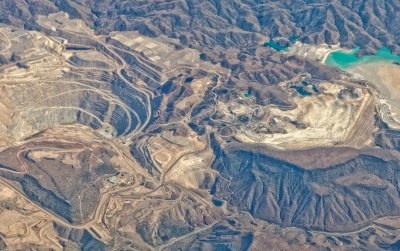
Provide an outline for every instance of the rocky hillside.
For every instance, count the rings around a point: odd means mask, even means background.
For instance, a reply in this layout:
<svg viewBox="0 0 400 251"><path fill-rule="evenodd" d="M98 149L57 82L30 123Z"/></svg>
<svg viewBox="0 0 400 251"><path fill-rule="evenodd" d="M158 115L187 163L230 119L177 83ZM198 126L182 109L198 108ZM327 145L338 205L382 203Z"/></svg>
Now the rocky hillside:
<svg viewBox="0 0 400 251"><path fill-rule="evenodd" d="M331 166L325 169L319 169L307 171L299 167L281 160L249 150L237 149L227 149L221 152L215 164L217 169L223 177L229 177L230 183L222 181L215 185L216 193L225 198L233 205L249 212L253 217L286 226L298 226L303 228L323 231L346 232L362 228L378 217L396 215L400 213L399 186L399 163L395 161L387 161L379 158L366 155L362 155L344 163Z"/></svg>
<svg viewBox="0 0 400 251"><path fill-rule="evenodd" d="M221 46L227 48L234 47L238 48L255 46L262 41L271 37L281 39L285 43L289 43L297 38L303 42L314 44L326 43L331 44L341 43L345 47L353 47L360 46L370 52L385 45L394 51L399 51L400 21L400 3L396 0L369 0L365 1L353 0L331 0L316 1L312 0L266 1L251 0L193 1L189 0L169 1L154 0L146 1L109 0L101 1L86 0L77 2L69 0L65 1L54 0L38 1L34 0L24 1L12 1L6 0L1 2L0 18L4 21L22 24L32 15L60 11L64 11L77 18L81 18L94 25L96 29L105 32L117 30L137 30L146 35L157 36L162 34L178 39L184 44L192 46L212 47Z"/></svg>
<svg viewBox="0 0 400 251"><path fill-rule="evenodd" d="M37 0L19 1L4 0L0 4L0 21L28 27L35 15L64 11L74 18L82 19L99 33L106 34L112 31L136 30L145 35L154 37L164 35L179 40L182 45L195 48L202 52L202 58L215 63L220 63L233 72L232 81L237 84L240 82L266 84L275 84L292 78L300 72L313 72L318 75L321 71L326 75L323 67L312 65L312 63L279 56L272 48L261 46L266 42L273 40L281 46L287 46L297 41L309 44L317 44L326 43L331 45L340 43L342 47L352 48L360 46L359 54L374 53L384 45L397 54L400 50L400 15L400 4L397 0L361 1L336 0L330 1L293 0L289 1L225 0L189 1L185 0L173 1L162 1L158 0L144 1L109 0L101 1L86 0L82 1Z"/></svg>

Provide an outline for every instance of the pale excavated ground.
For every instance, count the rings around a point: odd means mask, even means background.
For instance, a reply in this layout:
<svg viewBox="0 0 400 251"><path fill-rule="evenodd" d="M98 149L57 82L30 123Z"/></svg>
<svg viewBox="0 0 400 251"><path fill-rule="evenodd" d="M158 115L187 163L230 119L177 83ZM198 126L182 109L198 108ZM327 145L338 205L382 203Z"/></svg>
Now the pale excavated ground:
<svg viewBox="0 0 400 251"><path fill-rule="evenodd" d="M199 60L200 54L197 50L188 48L176 49L173 44L179 45L179 41L169 38L161 36L162 37L152 38L140 35L138 32L132 31L125 32L111 32L111 38L127 47L141 56L145 58L162 69L161 82L163 82L183 68L189 68L194 69L201 68L209 71L228 72L228 70L218 65L214 65L208 62Z"/></svg>
<svg viewBox="0 0 400 251"><path fill-rule="evenodd" d="M98 143L107 150L111 150L117 154L112 156L112 163L124 173L124 177L111 177L115 182L103 181L99 202L93 213L84 224L74 227L87 230L93 236L107 242L110 234L98 223L102 213L103 203L107 202L109 196L122 184L124 189L136 186L134 173L142 171L132 159L127 146L119 143L118 139L112 140L101 130L79 124L78 113L84 113L109 129L113 107L118 106L127 113L135 114L132 107L124 103L124 99L111 92L111 74L118 66L116 60L99 51L67 51L63 40L54 38L41 33L15 29L8 26L0 26L0 30L11 42L10 48L0 52L6 58L10 58L14 52L20 65L13 62L2 65L0 79L0 153L12 148L17 149L12 156L5 156L18 165L19 169L11 170L3 169L11 175L25 173L36 175L24 159L23 153L33 162L40 163L54 161L47 167L50 174L58 177L57 168L63 165L71 165L76 169L91 168L92 164L101 165L99 157L100 151L84 159L81 153L91 149L90 145ZM64 225L72 227L69 223L64 221L56 212L51 212L51 217L42 214L39 208L28 217L12 210L1 212L0 219L0 233L9 236L7 243L11 248L17 241L20 248L35 244L40 244L58 250L63 249L50 241L55 238L51 232L53 228L52 219ZM79 196L69 202L83 212L88 202L80 200L87 190L79 190L80 184L72 186L71 194ZM93 142L91 144L65 150L58 145L77 140ZM40 175L36 177L46 188L56 190L51 184L52 180ZM83 67L72 64L70 60L74 56L94 64L87 64ZM109 110L103 114L91 108L111 103ZM72 184L70 179L63 182L57 182L58 186L65 188ZM7 160L3 155L1 164L6 164ZM130 99L136 98L130 93L126 93ZM131 123L133 118L128 116L127 123ZM147 173L143 173L143 177L151 179ZM83 105L93 101L93 106ZM68 27L76 25L73 21ZM94 103L99 100L103 103ZM38 141L41 145L35 146ZM99 235L93 234L95 230Z"/></svg>
<svg viewBox="0 0 400 251"><path fill-rule="evenodd" d="M210 168L210 167L214 158L212 151L209 147L208 149L202 152L198 153L198 152L186 155L180 159L176 163L166 177L166 181L173 181L180 185L184 187L195 189L200 188L204 181L207 176L216 178L215 177L219 175Z"/></svg>
<svg viewBox="0 0 400 251"><path fill-rule="evenodd" d="M143 200L132 199L132 204L138 215L146 214L145 209L152 208L152 197L147 200L146 196L152 193L156 196L165 196L171 183L175 183L175 193L180 196L172 201L166 197L154 214L169 212L167 218L176 217L175 212L182 211L180 218L184 222L187 210L191 210L189 217L196 220L197 224L206 225L218 218L222 209L213 209L209 193L205 189L201 195L191 192L186 192L186 188L199 188L206 177L204 170L211 176L216 175L209 170L212 159L212 149L206 149L208 141L188 128L188 135L175 135L173 131L164 131L147 142L150 156L159 169L162 176L158 181L153 177L132 158L129 144L117 137L110 137L101 129L94 129L77 122L77 113L85 113L106 128L110 127L111 114L117 104L122 110L131 111L132 107L122 102L136 97L132 91L122 98L110 89L111 76L118 75L123 83L141 92L140 86L125 80L120 72L130 67L123 57L116 53L112 57L105 53L93 49L86 51L66 49L67 41L43 33L20 30L1 26L0 30L11 42L10 50L0 52L8 59L14 51L24 55L17 59L23 66L12 63L2 66L0 77L0 139L7 139L0 146L10 146L0 149L0 153L7 153L11 148L11 155L6 156L10 163L22 168L1 170L13 174L32 173L31 161L38 165L43 162L47 163L48 173L54 174L58 166L71 165L75 171L101 163L97 156L102 151L89 153L85 159L81 156L94 145L100 145L116 154L110 157L113 165L118 168L118 172L104 180L98 180L101 187L101 193L98 204L91 215L80 225L73 226L53 212L49 218L72 228L86 229L90 234L104 242L108 242L111 226L106 230L101 220L108 207L109 200L125 193L144 198ZM170 59L171 64L164 69L166 76L180 66L195 70L199 54L189 49L177 50L169 45L147 38L136 47L130 49L141 55L139 60L157 62L157 55ZM53 31L62 30L74 32L73 27L77 27L76 32L97 40L79 21L70 20L67 15L58 13L47 18L40 17L38 22L46 28ZM193 107L200 102L211 79L202 77L187 84L189 97L182 100L178 106L185 110L189 104ZM79 199L68 201L82 211L85 207L85 201L81 199L87 190L78 191L82 184L72 186L72 194ZM111 104L103 114L83 102L102 100L92 107ZM35 177L49 189L57 190L46 177L39 176ZM46 241L47 236L38 236L43 239L28 235L32 242ZM69 179L65 183L57 181L57 186L69 186L74 184ZM119 49L109 44L104 44L110 51ZM203 200L207 201L204 208L196 206ZM210 217L202 218L204 211L209 211ZM63 149L62 144L69 144L75 142L67 149ZM37 220L41 215L32 214L32 220ZM153 221L154 217L144 215L143 219L149 219ZM133 116L127 119L129 124L134 120ZM21 217L15 214L15 219L19 222ZM7 229L0 229L2 233L7 233ZM30 219L21 224L30 224ZM135 54L130 50L123 53ZM123 209L121 213L130 213ZM25 230L22 225L19 231ZM8 211L6 217L11 217ZM84 143L75 141L89 141ZM105 42L99 39L99 43Z"/></svg>
<svg viewBox="0 0 400 251"><path fill-rule="evenodd" d="M161 42L155 39L143 36L136 32L128 31L130 32L118 32L112 33L112 39L114 39L128 47L137 53L141 53L152 62L166 70L168 70L179 65L193 65L198 61L199 55L197 51L187 48L181 50L177 50L172 46Z"/></svg>
<svg viewBox="0 0 400 251"><path fill-rule="evenodd" d="M19 140L37 132L55 126L77 122L77 112L83 112L99 121L98 115L82 109L79 104L85 92L91 92L96 95L100 95L112 102L121 104L117 97L98 88L98 89L80 81L90 81L90 79L80 79L75 81L64 77L71 69L67 62L70 53L63 54L63 43L38 32L29 32L18 30L13 30L9 27L1 27L0 31L7 36L13 44L9 51L2 52L3 56L15 52L25 52L21 60L29 67L23 68L11 64L3 67L0 77L0 133L2 139ZM99 122L108 128L112 126L104 122ZM97 60L103 59L97 56Z"/></svg>
<svg viewBox="0 0 400 251"><path fill-rule="evenodd" d="M304 44L298 41L290 47L288 51L288 55L295 55L306 58L314 60L320 61L324 63L330 53L336 50L338 50L339 46L339 45L328 46L327 44L315 45Z"/></svg>
<svg viewBox="0 0 400 251"><path fill-rule="evenodd" d="M185 156L186 154L199 151L205 148L206 144L203 139L190 129L188 129L188 135L184 136L174 135L172 131L165 132L158 136L153 137L146 142L146 147L158 171L162 174L169 173L169 176L174 173L179 172L180 168L186 168L185 165L180 162L184 161L180 158L184 155L184 159L188 159L188 163L189 167L194 162L198 161L198 155L191 155L191 157ZM180 176L180 179L183 179L183 176ZM212 154L210 151L209 153L211 156ZM174 167L179 166L178 169Z"/></svg>
<svg viewBox="0 0 400 251"><path fill-rule="evenodd" d="M384 105L386 104L389 108L389 111L386 110L382 116L385 121L393 128L400 128L400 66L387 62L378 62L374 63L370 63L356 66L348 70L351 73L356 77L362 79L367 80L375 86L379 93L379 102ZM390 119L391 116L394 120Z"/></svg>
<svg viewBox="0 0 400 251"><path fill-rule="evenodd" d="M192 80L194 81L187 85L193 93L193 94L184 98L176 104L176 108L180 110L183 110L188 108L192 108L196 105L202 101L203 96L208 84L210 84L210 79L206 78L200 78L202 79L198 79Z"/></svg>
<svg viewBox="0 0 400 251"><path fill-rule="evenodd" d="M320 146L347 145L358 147L369 144L372 134L371 124L370 116L374 114L370 112L373 105L373 97L366 89L358 88L354 90L352 95L346 95L340 94L349 90L348 87L331 83L324 83L319 85L321 92L308 96L301 96L297 95L293 97L293 101L296 105L296 108L284 111L276 107L272 107L268 109L268 114L278 127L282 128L287 132L267 134L258 134L251 130L246 130L242 133L235 134L235 137L243 142L252 142L263 143L281 149L299 149L316 147ZM358 131L359 127L364 125L368 125L360 135L354 135L353 130ZM293 122L304 124L305 128L296 127ZM369 116L365 117L367 111Z"/></svg>
<svg viewBox="0 0 400 251"><path fill-rule="evenodd" d="M62 247L55 230L51 218L43 212L39 210L36 206L30 203L23 197L16 192L11 188L7 186L1 181L0 184L0 204L9 206L0 206L0 232L3 238L8 245L9 250L17 250L24 247L35 245L40 245L40 246L55 250L62 250Z"/></svg>

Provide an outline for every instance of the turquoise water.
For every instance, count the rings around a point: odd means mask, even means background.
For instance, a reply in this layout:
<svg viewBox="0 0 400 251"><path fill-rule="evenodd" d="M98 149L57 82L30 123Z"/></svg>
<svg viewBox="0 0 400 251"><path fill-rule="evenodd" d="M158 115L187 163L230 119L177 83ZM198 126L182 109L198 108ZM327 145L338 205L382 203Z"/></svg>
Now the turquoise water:
<svg viewBox="0 0 400 251"><path fill-rule="evenodd" d="M297 40L298 38L299 37L294 35L289 38L289 39L291 43L295 43Z"/></svg>
<svg viewBox="0 0 400 251"><path fill-rule="evenodd" d="M307 91L304 87L300 86L291 86L293 87L289 87L295 89L300 95L305 96L311 96L312 94L311 92Z"/></svg>
<svg viewBox="0 0 400 251"><path fill-rule="evenodd" d="M301 85L296 85L289 87L296 90L300 95L305 96L310 96L314 93L315 93L319 92L317 88L314 84L309 83L305 81L303 81L302 80ZM307 86L311 86L312 92L307 90Z"/></svg>
<svg viewBox="0 0 400 251"><path fill-rule="evenodd" d="M272 37L270 37L270 41L263 44L264 47L270 47L278 51L287 51L289 50L289 46L288 45L284 46L281 46L278 42L274 41ZM299 37L294 35L290 37L289 40L292 44L296 42L298 38Z"/></svg>
<svg viewBox="0 0 400 251"><path fill-rule="evenodd" d="M368 55L357 57L356 54L360 48L356 48L348 52L341 50L330 53L328 57L325 62L325 64L331 65L339 68L345 70L358 64L364 64L374 62L384 61L391 62L400 62L400 56L392 54L390 50L386 47L382 47L377 53L376 55Z"/></svg>
<svg viewBox="0 0 400 251"><path fill-rule="evenodd" d="M271 39L270 42L268 42L264 43L264 47L270 47L278 51L288 51L289 46L282 46L280 45L276 42Z"/></svg>

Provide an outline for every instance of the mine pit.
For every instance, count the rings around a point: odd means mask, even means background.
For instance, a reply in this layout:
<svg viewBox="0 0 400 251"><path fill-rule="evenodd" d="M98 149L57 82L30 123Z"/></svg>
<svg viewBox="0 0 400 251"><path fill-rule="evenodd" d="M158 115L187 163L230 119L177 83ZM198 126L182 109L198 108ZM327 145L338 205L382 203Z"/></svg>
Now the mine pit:
<svg viewBox="0 0 400 251"><path fill-rule="evenodd" d="M297 149L321 146L350 145L358 147L370 144L373 130L372 124L359 134L355 135L352 129L358 123L367 123L368 119L372 116L371 109L373 109L373 96L368 90L361 86L356 87L324 82L312 84L303 81L285 87L290 94L295 108L282 110L280 107L268 107L256 106L244 103L232 103L228 105L229 112L236 116L237 123L248 124L245 126L238 124L234 137L240 141L250 143L261 143L281 149ZM260 120L253 116L256 110L260 113L260 107L265 114ZM220 108L219 113L224 112Z"/></svg>

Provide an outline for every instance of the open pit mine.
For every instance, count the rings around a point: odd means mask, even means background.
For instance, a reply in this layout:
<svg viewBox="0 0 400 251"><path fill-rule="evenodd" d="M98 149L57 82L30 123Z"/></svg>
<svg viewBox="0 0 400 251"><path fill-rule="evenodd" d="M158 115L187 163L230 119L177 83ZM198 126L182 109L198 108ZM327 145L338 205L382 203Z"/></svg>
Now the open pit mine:
<svg viewBox="0 0 400 251"><path fill-rule="evenodd" d="M380 1L274 1L140 1L0 0L0 250L267 250L400 250L400 94L398 90L400 70L398 28L400 7L396 0Z"/></svg>

